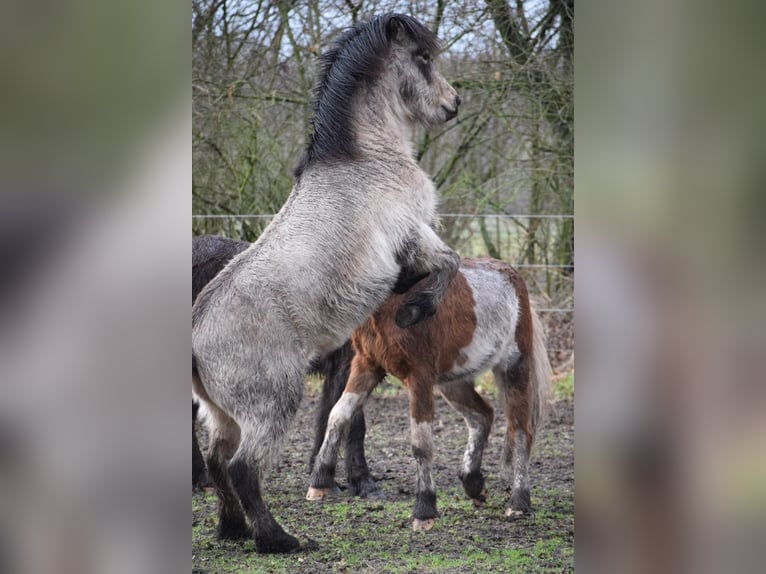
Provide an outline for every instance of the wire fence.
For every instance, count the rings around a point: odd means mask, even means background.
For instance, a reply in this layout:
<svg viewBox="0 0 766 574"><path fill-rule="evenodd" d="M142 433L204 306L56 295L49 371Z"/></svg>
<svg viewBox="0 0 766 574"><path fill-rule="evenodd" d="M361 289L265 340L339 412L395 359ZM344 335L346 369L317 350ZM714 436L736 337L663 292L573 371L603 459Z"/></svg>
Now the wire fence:
<svg viewBox="0 0 766 574"><path fill-rule="evenodd" d="M573 300L573 265L557 261L549 248L538 249L532 262L523 258L526 251L524 241L532 229L541 239L540 243L546 246L554 245L563 224L574 225L574 215L564 214L443 213L438 216L439 221L438 228L440 236L464 257L498 256L520 270L527 280L531 293L535 293L538 303L537 311L543 316L549 335L548 349L554 363L565 363L574 351L573 326L574 317ZM275 215L257 213L253 214L192 214L193 235L213 234L254 241Z"/></svg>
<svg viewBox="0 0 766 574"><path fill-rule="evenodd" d="M249 220L259 221L259 234L276 214L192 214L192 220L197 223L194 227L195 234L221 234L233 237L242 237L249 240L241 222ZM476 220L481 218L486 219L497 219L510 221L537 220L553 220L558 221L575 219L572 214L503 214L491 213L487 214L463 213L444 213L438 215L441 221L456 219ZM509 261L516 269L567 270L572 268L570 264L552 263L526 263ZM543 307L536 309L542 313L573 313L573 307ZM475 256L488 255L480 249L468 249L473 253L465 253L466 249L460 250L462 256ZM211 226L205 222L216 222Z"/></svg>

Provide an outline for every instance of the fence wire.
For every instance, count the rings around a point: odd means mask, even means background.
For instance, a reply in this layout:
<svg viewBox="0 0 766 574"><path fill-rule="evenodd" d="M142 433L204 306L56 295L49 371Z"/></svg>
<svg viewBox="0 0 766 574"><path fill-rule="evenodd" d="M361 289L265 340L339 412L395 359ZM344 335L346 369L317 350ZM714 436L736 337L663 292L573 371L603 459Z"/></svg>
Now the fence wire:
<svg viewBox="0 0 766 574"><path fill-rule="evenodd" d="M195 232L201 234L211 233L227 235L233 237L241 237L245 235L241 226L235 223L251 220L259 221L254 231L259 233L276 214L270 213L246 213L244 214L196 214L192 216ZM542 214L469 213L440 213L437 217L442 224L446 220L472 220L489 219L517 226L519 221L525 220L560 221L574 219L574 215L562 213ZM574 270L574 265L570 265L558 263L519 263L510 262L516 269L545 270L554 270L561 272ZM545 314L570 314L573 320L574 307L543 307L536 310ZM481 233L475 229L471 227L459 231L451 238L455 241L473 239ZM573 349L548 349L552 351L568 351ZM468 249L474 257L476 249ZM483 228L482 232L487 233Z"/></svg>

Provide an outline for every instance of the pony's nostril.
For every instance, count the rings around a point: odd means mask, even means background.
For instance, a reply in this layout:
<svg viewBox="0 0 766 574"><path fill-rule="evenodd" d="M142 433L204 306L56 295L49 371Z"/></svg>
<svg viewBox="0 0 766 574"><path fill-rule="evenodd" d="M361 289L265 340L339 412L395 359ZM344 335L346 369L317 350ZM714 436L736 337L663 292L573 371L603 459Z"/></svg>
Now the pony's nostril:
<svg viewBox="0 0 766 574"><path fill-rule="evenodd" d="M456 95L455 98L455 105L456 107L460 106L461 102L461 98L460 97Z"/></svg>

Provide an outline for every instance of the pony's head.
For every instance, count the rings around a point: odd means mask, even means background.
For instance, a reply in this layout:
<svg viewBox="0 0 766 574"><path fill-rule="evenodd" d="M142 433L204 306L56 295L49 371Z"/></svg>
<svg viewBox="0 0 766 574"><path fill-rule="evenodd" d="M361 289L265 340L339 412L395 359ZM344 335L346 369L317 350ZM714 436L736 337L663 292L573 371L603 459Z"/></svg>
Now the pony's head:
<svg viewBox="0 0 766 574"><path fill-rule="evenodd" d="M358 119L355 114L362 93L375 101L375 108L382 113L384 109L390 110L397 121L412 126L419 124L432 128L445 123L456 116L460 101L456 92L436 69L434 60L441 50L435 35L415 18L400 14L386 14L357 25L341 34L321 57L321 70L314 92L312 130L307 148L295 171L299 177L307 165L315 161L348 160L358 157Z"/></svg>
<svg viewBox="0 0 766 574"><path fill-rule="evenodd" d="M383 80L394 86L401 99L402 110L406 115L406 119L412 123L419 123L428 128L436 127L452 119L457 115L460 99L455 90L444 78L435 66L435 60L440 52L440 45L435 35L418 21L408 16L394 14L385 18L388 39L390 44L389 61Z"/></svg>

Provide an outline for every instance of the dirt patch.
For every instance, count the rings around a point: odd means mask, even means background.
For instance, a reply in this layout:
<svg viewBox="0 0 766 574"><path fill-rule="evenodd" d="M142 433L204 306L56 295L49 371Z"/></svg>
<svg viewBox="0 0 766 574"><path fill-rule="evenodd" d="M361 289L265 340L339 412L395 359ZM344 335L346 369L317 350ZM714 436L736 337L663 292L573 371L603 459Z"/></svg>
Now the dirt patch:
<svg viewBox="0 0 766 574"><path fill-rule="evenodd" d="M437 399L434 427L434 472L440 515L432 532L414 533L410 526L414 496L415 466L409 441L409 413L406 393L389 385L371 397L365 408L367 419L366 452L371 471L385 492L386 500L362 500L339 497L319 503L304 501L308 474L307 462L313 436L313 421L319 397L307 396L284 446L279 465L267 479L265 498L283 527L308 545L306 550L290 556L262 556L254 553L252 541L236 543L215 540L216 498L212 492L193 493L193 569L199 572L280 572L303 573L332 572L573 572L574 508L574 436L573 403L555 402L539 435L529 470L535 515L511 522L502 515L506 499L500 467L505 419L497 401L492 401L497 415L483 463L489 493L486 506L476 510L464 494L457 473L467 437L463 420L442 399ZM338 481L345 484L345 472L339 464Z"/></svg>

